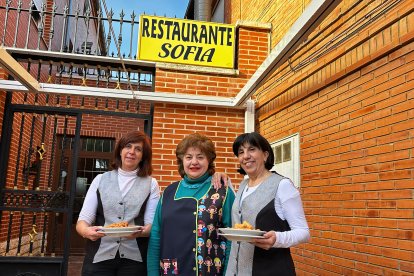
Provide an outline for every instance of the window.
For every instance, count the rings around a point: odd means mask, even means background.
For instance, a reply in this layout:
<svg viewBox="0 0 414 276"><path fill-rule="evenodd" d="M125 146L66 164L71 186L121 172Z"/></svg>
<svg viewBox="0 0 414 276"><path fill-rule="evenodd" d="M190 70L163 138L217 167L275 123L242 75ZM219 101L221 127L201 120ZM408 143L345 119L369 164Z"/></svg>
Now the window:
<svg viewBox="0 0 414 276"><path fill-rule="evenodd" d="M300 158L299 153L300 149L299 140L299 135L298 133L291 136L282 139L278 141L271 144L275 158L274 165L272 169L278 173L291 179L294 183L296 187L300 187Z"/></svg>

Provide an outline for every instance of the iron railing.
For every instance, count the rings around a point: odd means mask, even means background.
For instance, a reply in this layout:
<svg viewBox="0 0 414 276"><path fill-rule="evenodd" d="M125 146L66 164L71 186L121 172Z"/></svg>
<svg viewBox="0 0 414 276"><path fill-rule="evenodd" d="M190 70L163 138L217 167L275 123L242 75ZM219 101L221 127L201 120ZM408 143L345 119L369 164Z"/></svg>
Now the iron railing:
<svg viewBox="0 0 414 276"><path fill-rule="evenodd" d="M155 67L153 63L137 61L135 56L137 44L139 23L136 15L133 11L128 18L122 10L117 19L115 16L113 10L103 11L100 0L84 1L90 4L80 7L78 1L69 1L69 5L65 1L57 0L41 2L40 1L6 0L4 5L0 5L0 28L2 35L0 39L0 44L35 77L38 81L59 84L70 84L136 90L153 91Z"/></svg>

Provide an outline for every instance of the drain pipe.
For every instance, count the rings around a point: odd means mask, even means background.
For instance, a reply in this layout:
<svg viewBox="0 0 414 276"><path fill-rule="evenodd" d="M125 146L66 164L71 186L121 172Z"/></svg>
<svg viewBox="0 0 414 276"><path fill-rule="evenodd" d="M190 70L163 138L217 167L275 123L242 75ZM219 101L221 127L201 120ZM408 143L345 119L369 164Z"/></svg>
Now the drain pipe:
<svg viewBox="0 0 414 276"><path fill-rule="evenodd" d="M212 4L211 0L194 0L194 18L195 20L211 22L212 8Z"/></svg>
<svg viewBox="0 0 414 276"><path fill-rule="evenodd" d="M245 121L245 133L255 132L255 102L250 97L250 99L246 101Z"/></svg>

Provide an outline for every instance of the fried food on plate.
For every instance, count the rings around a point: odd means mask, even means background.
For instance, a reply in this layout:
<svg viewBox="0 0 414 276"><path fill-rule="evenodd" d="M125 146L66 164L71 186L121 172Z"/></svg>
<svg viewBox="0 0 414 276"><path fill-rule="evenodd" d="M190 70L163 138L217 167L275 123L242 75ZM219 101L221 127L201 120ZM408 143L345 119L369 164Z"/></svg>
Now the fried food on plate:
<svg viewBox="0 0 414 276"><path fill-rule="evenodd" d="M244 222L240 224L236 223L234 227L235 229L250 230L254 230L254 227L246 221L242 221Z"/></svg>
<svg viewBox="0 0 414 276"><path fill-rule="evenodd" d="M128 227L128 222L124 221L121 222L113 223L109 225L108 225L104 228L117 228Z"/></svg>

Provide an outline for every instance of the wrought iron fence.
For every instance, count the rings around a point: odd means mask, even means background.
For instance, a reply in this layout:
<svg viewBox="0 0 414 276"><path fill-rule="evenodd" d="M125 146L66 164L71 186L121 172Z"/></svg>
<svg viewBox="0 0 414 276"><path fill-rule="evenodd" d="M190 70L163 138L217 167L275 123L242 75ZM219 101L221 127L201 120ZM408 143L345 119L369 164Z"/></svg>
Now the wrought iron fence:
<svg viewBox="0 0 414 276"><path fill-rule="evenodd" d="M103 11L100 0L88 1L69 1L57 0L40 2L41 0L22 1L6 0L4 5L0 1L0 29L2 33L0 45L4 47L39 81L60 84L68 84L138 90L152 90L155 70L152 63L136 61L136 52L138 36L138 26L137 15L133 12L128 17L122 10L117 18L111 8L107 13Z"/></svg>
<svg viewBox="0 0 414 276"><path fill-rule="evenodd" d="M4 19L0 24L3 34L1 41L1 46L38 50L45 49L49 51L73 53L89 55L119 57L109 26L112 25L119 47L123 50L121 54L123 58L136 59L136 45L139 22L134 11L128 17L122 9L117 18L112 9L105 15L99 0L91 1L95 5L89 6L89 1L84 2L83 8L79 6L79 1L69 1L70 5L63 1L58 0L43 2L31 0L30 2L21 0L6 0L4 5L0 5L0 13Z"/></svg>

